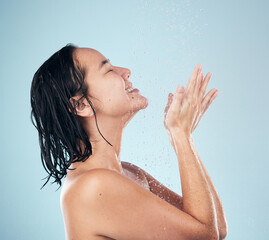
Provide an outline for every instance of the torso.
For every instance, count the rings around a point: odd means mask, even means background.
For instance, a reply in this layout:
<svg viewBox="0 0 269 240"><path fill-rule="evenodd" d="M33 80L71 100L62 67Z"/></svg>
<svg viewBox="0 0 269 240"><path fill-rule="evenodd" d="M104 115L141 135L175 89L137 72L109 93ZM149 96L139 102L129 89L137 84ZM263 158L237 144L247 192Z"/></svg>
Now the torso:
<svg viewBox="0 0 269 240"><path fill-rule="evenodd" d="M150 191L149 185L147 180L143 173L140 171L130 163L126 162L122 162L123 174L123 176L127 177L127 178L141 186L143 188L149 191ZM61 195L66 194L72 185L75 184L76 180L77 179L78 179L80 174L71 173L73 174L69 174L68 178L66 178L61 191ZM94 240L113 239L111 238L110 238L102 236L89 236L89 239ZM67 230L66 233L66 240L71 240L67 234Z"/></svg>

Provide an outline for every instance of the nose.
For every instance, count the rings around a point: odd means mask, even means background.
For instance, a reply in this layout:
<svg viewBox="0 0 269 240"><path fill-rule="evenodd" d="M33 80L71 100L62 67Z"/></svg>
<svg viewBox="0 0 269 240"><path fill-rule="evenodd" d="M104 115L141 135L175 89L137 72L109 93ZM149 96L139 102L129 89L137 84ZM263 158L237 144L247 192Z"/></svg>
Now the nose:
<svg viewBox="0 0 269 240"><path fill-rule="evenodd" d="M127 75L127 80L129 80L131 73L131 71L130 70L126 68L125 71L126 71L125 75Z"/></svg>
<svg viewBox="0 0 269 240"><path fill-rule="evenodd" d="M125 81L128 81L131 75L131 73L130 69L127 68L117 67L119 73L123 78Z"/></svg>

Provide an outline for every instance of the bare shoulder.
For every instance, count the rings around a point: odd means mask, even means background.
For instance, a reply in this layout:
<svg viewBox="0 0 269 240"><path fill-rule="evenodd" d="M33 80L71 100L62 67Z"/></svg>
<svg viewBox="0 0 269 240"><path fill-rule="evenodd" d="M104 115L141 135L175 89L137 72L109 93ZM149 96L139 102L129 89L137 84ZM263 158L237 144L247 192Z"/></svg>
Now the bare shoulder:
<svg viewBox="0 0 269 240"><path fill-rule="evenodd" d="M61 205L66 205L74 207L75 206L72 206L73 203L79 207L81 206L76 203L84 203L89 204L89 196L92 196L94 192L98 190L100 186L103 182L112 181L111 183L113 184L114 180L120 177L121 175L121 180L126 178L119 173L115 171L103 168L96 168L88 171L82 174L81 175L70 182L69 182L67 186L63 187L61 194Z"/></svg>
<svg viewBox="0 0 269 240"><path fill-rule="evenodd" d="M66 237L66 239L110 239L105 237L98 234L96 222L95 217L97 213L93 211L94 207L95 195L99 190L102 185L102 182L113 181L113 176L118 174L117 173L107 169L97 169L92 169L77 177L68 182L68 184L64 185L61 192L60 200L60 204L64 222Z"/></svg>
<svg viewBox="0 0 269 240"><path fill-rule="evenodd" d="M121 175L123 179L124 177L119 173L108 169L102 168L95 168L88 171L73 179L63 186L61 194L61 202L67 202L70 204L74 197L76 202L78 199L78 195L81 199L83 196L87 196L104 181L111 180L117 176ZM136 166L130 163L126 162L123 163L123 168L135 174L141 173L140 172Z"/></svg>
<svg viewBox="0 0 269 240"><path fill-rule="evenodd" d="M99 179L95 177L96 175L100 170L100 169L92 169L71 180L65 181L61 191L60 201L62 209L66 210L67 212L68 208L73 208L72 204L77 205L76 209L77 208L81 206L80 205L81 201L83 201L83 196L89 194L91 190L95 187L95 181L98 179L100 182L100 177ZM101 170L103 173L102 168Z"/></svg>
<svg viewBox="0 0 269 240"><path fill-rule="evenodd" d="M95 186L96 188L96 181L101 181L100 175L101 176L102 176L110 170L98 168L96 168L88 171L75 178L68 182L63 188L61 194L61 201L68 201L68 202L72 201L73 196L75 196L77 202L78 197L83 197L83 195L88 194Z"/></svg>

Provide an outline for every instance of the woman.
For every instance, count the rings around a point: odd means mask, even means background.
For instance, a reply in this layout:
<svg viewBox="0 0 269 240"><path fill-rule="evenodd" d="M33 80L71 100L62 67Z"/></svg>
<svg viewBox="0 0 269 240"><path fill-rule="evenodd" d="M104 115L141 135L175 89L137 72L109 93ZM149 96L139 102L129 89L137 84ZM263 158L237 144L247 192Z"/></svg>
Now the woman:
<svg viewBox="0 0 269 240"><path fill-rule="evenodd" d="M32 120L39 133L42 163L49 175L46 184L52 176L61 187L61 178L66 177L61 192L61 206L65 227L66 239L84 240L111 239L137 240L148 239L168 240L189 239L224 239L227 233L227 226L222 205L214 186L208 175L193 143L192 134L202 116L217 95L219 90L213 89L204 96L211 74L209 72L203 80L200 63L196 66L185 89L179 85L174 94L169 94L168 102L164 114L164 125L169 135L170 141L177 155L181 180L183 198L167 188L142 169L127 162L121 162L119 158L123 130L132 117L140 110L146 108L148 104L147 99L140 94L138 90L133 90L132 85L129 79L131 73L129 69L114 66L99 52L90 48L79 48L72 45L67 45L50 57L36 72L33 79L31 90Z"/></svg>

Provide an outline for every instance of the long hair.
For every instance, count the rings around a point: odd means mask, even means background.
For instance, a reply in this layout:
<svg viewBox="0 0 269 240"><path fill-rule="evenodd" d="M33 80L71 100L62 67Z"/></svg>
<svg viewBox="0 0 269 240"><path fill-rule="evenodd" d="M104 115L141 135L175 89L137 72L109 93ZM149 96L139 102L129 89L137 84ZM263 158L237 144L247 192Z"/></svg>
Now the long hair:
<svg viewBox="0 0 269 240"><path fill-rule="evenodd" d="M45 186L51 177L55 178L54 183L61 185L61 179L67 174L67 170L76 170L68 167L74 162L86 161L92 153L92 147L89 138L80 123L77 115L76 108L70 103L69 99L77 94L81 94L82 98L86 98L93 110L98 130L102 137L104 138L100 132L98 127L96 115L92 104L88 97L88 88L85 83L85 71L74 58L74 52L77 47L72 44L68 44L52 55L49 59L44 62L34 75L31 86L31 121L38 131L39 139L39 143L41 150L41 158L42 164L48 174L47 180L41 188ZM81 145L84 146L82 151Z"/></svg>

